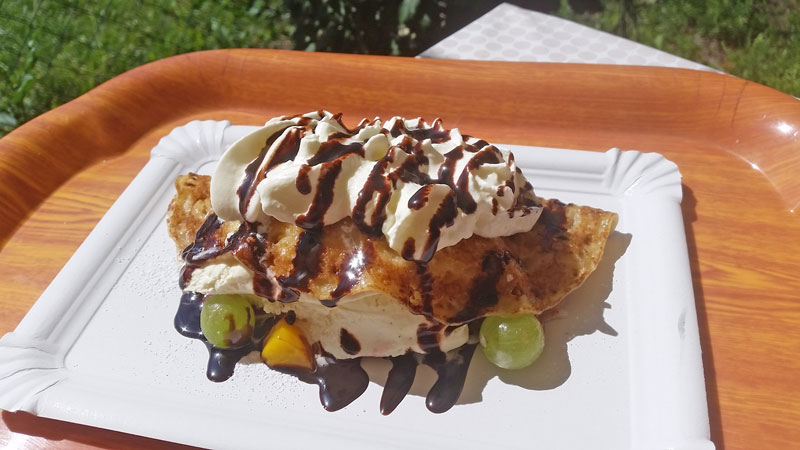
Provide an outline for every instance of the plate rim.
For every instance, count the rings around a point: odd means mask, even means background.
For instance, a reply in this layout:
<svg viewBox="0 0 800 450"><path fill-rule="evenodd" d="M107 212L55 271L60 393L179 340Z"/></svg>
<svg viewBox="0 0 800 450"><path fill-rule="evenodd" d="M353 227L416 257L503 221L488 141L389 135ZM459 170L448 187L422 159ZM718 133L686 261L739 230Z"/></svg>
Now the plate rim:
<svg viewBox="0 0 800 450"><path fill-rule="evenodd" d="M69 406L48 404L48 394L56 386L69 384L67 369L64 365L65 356L104 298L100 294L87 303L69 302L63 298L88 298L86 292L94 287L95 269L86 261L93 261L98 268L116 255L112 252L103 260L91 257L101 249L118 244L146 213L148 204L171 184L162 181L173 178L179 171L201 166L219 156L225 148L248 131L258 127L232 125L226 121L192 121L173 130L154 147L149 161L102 219L14 331L0 338L0 407L10 411L23 410L47 417L130 432L130 429L120 428L69 410ZM673 434L665 437L671 446L688 450L713 448L709 435L708 414L692 283L680 204L682 192L680 174L676 165L659 154L613 149L605 153L509 145L510 149L537 149L539 152L517 151L516 155L521 167L551 161L548 152L565 155L561 163L564 170L582 173L583 177L574 178L569 182L587 186L600 184L608 190L602 193L641 205L649 202L667 207L672 227L670 232L682 242L673 258L679 260L677 275L683 290L679 309L671 308L670 313L681 312L684 330L681 343L690 355L682 367L690 393L695 400L684 412L683 419L668 423L651 421L649 430L632 426L632 447L663 445L665 436L658 436L657 424L662 433L671 426ZM658 392L646 389L632 395L632 403L647 404ZM544 181L545 189L559 189L546 183L558 182L558 176ZM534 176L548 175L546 170L532 170ZM174 439L163 435L142 434L150 437Z"/></svg>

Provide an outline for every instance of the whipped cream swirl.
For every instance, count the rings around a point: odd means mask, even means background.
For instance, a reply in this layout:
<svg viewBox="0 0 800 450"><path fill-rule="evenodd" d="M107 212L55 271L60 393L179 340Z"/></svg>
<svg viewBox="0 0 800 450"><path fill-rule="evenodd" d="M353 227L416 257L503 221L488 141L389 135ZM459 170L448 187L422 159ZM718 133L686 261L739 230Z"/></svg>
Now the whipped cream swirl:
<svg viewBox="0 0 800 450"><path fill-rule="evenodd" d="M383 123L377 118L371 121L364 119L354 130L344 126L340 114L318 111L302 115L272 118L262 127L233 144L221 158L211 181L211 202L214 210L221 219L266 223L269 217L307 229L315 229L351 217L361 231L373 236L385 236L390 247L409 260L428 262L438 248L454 245L474 234L485 237L506 236L531 230L541 212L530 185L515 164L513 153L470 136L461 135L457 129L445 130L438 119L429 124L420 118L410 120L394 117Z"/></svg>

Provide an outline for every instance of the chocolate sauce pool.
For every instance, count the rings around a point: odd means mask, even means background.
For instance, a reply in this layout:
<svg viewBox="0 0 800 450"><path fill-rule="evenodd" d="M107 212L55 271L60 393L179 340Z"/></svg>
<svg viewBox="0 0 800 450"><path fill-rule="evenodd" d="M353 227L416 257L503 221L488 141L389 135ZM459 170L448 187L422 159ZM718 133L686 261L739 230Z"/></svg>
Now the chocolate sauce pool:
<svg viewBox="0 0 800 450"><path fill-rule="evenodd" d="M380 405L381 414L387 415L395 409L407 394L414 380L417 364L426 364L437 372L438 378L426 397L426 406L431 412L440 413L449 410L457 401L464 384L468 367L476 344L467 344L447 354L437 351L424 355L411 352L400 357L388 358L393 365L385 385ZM235 366L240 359L252 352L261 350L264 340L279 317L264 314L256 316L256 325L251 340L244 345L234 348L224 349L212 345L205 338L200 327L200 314L206 295L187 291L182 297L174 321L175 329L184 336L202 341L210 352L206 372L209 380L219 382L229 379L233 374ZM369 376L360 363L361 358L339 360L324 352L321 348L315 347L313 351L322 361L312 370L293 367L272 367L276 370L293 375L306 383L318 385L321 404L327 411L336 411L346 406L363 394L369 383ZM342 338L355 354L360 348L358 342L343 328Z"/></svg>
<svg viewBox="0 0 800 450"><path fill-rule="evenodd" d="M397 407L407 394L415 378L417 366L421 364L428 365L437 372L437 380L426 396L426 407L433 413L443 413L450 409L456 402L463 388L471 359L477 344L466 344L460 348L447 353L437 352L424 354L409 353L399 357L387 358L393 363L385 385L380 404L380 410L383 415L388 415Z"/></svg>
<svg viewBox="0 0 800 450"><path fill-rule="evenodd" d="M432 184L444 184L453 189L432 217L421 259L414 259L415 242L411 238L404 246L401 256L416 263L423 304L417 312L429 318L417 331L418 344L425 354L410 352L401 356L384 358L392 363L380 403L381 414L390 414L408 393L420 364L430 366L437 374L437 379L426 396L426 407L435 414L447 411L456 403L464 385L468 368L477 344L469 343L447 353L440 351L438 338L445 325L433 319L432 302L433 280L426 266L437 249L441 229L451 225L459 210L469 214L473 212L476 204L467 187L468 172L476 170L483 164L495 164L502 160L500 151L482 140L470 145L465 142L447 153L436 179L432 179L419 168L429 163L420 146L424 138L436 143L449 140L449 131L442 128L437 120L431 128L410 130L399 120L389 132L394 137L405 135L401 143L392 147L383 158L376 162L358 197L352 216L357 228L371 236L380 236L391 192L397 180L425 185L409 201L409 208L418 209L426 204ZM222 222L215 214L209 216L196 234L195 241L181 253L185 263L179 284L183 290L188 284L194 270L208 260L229 252L254 273L253 289L255 293L272 301L296 302L301 292L308 292L308 284L320 271L324 217L333 199L333 187L345 157L352 154L364 155L363 144L350 139L371 122L363 121L353 130L347 129L338 115L333 117L345 131L332 135L298 173L296 187L301 194L311 194L312 188L308 174L312 166L321 165L316 193L307 213L297 218L296 225L302 228L290 274L271 278L263 261L267 252L265 239L257 232L258 224L243 222L240 228L221 242L217 234ZM316 361L315 368L277 367L273 369L294 375L302 381L319 386L320 400L326 410L335 411L348 405L366 391L370 378L361 365L361 358L338 360L316 344L312 349ZM237 361L253 351L260 351L271 328L281 317L258 314L252 338L242 346L226 349L215 347L206 340L200 327L200 314L206 295L185 291L175 317L175 327L182 335L204 342L209 352L207 375L210 380L220 382L231 378ZM237 190L240 211L244 218L254 189L273 168L297 156L303 131L309 127L310 119L275 133L267 139L259 155L247 166L242 184ZM482 256L483 275L474 281L470 303L475 310L497 302L496 284L510 258L508 254L490 253ZM360 280L364 266L370 262L374 251L368 241L360 248L354 250L342 261L337 288L321 303L332 308ZM340 332L342 350L351 355L359 354L361 343L343 327ZM456 180L453 169L466 152L472 155L467 167ZM400 167L387 171L398 151L410 155ZM366 207L376 195L377 199L369 216ZM271 146L279 142L268 161L264 161ZM477 332L478 320L470 323L471 335ZM475 317L474 311L464 311L464 317ZM295 316L291 312L286 318L292 322ZM529 183L523 189L532 190Z"/></svg>
<svg viewBox="0 0 800 450"><path fill-rule="evenodd" d="M217 382L225 381L232 376L236 363L242 358L253 351L260 351L264 339L275 321L275 317L262 314L256 317L256 324L250 341L239 347L226 349L217 347L209 343L203 335L200 325L200 313L205 299L205 295L191 292L183 293L174 321L175 328L181 334L187 337L200 340L204 342L209 352L209 359L207 367L207 376L209 380Z"/></svg>

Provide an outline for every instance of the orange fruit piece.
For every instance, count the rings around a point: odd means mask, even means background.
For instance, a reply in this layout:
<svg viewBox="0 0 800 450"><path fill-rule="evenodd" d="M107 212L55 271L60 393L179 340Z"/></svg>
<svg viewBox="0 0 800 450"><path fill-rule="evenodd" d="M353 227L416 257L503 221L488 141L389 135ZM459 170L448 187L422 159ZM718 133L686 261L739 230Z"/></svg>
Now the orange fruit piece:
<svg viewBox="0 0 800 450"><path fill-rule="evenodd" d="M312 370L314 365L310 347L301 329L295 325L289 323L283 318L273 326L266 339L261 354L262 360L269 366L273 368L282 367Z"/></svg>

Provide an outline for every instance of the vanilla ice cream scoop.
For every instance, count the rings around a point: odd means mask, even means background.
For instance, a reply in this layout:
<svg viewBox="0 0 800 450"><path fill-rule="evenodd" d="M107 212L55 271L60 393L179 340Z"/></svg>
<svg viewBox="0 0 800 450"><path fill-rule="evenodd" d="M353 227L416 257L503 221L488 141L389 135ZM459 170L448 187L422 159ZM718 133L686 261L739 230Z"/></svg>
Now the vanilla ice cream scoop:
<svg viewBox="0 0 800 450"><path fill-rule="evenodd" d="M431 125L420 119L406 120L397 116L383 123L377 118L372 121L363 120L355 129L348 129L338 116L323 110L298 116L273 118L262 127L233 144L221 158L211 182L211 200L214 211L223 220L244 220L251 223L266 223L269 217L307 229L313 229L351 217L361 231L373 236L385 236L390 247L407 259L425 262L431 259L437 249L453 245L473 235L488 237L506 236L531 230L541 212L531 187L515 164L513 155L504 149L459 133L457 129L445 130L437 119Z"/></svg>
<svg viewBox="0 0 800 450"><path fill-rule="evenodd" d="M402 355L410 351L424 353L418 338L418 330L430 322L424 315L414 314L396 300L382 293L372 291L344 296L335 308L325 306L317 299L305 293L301 293L296 301L288 303L273 301L257 296L253 290L253 273L237 262L233 257L227 255L194 270L190 279L185 287L186 291L210 294L245 294L250 302L271 315L282 315L294 310L298 318L297 324L310 342L318 342L330 354L339 359L372 356L381 357ZM435 330L438 349L445 352L464 345L468 339L468 325ZM342 335L345 331L358 346L354 349L342 342Z"/></svg>

